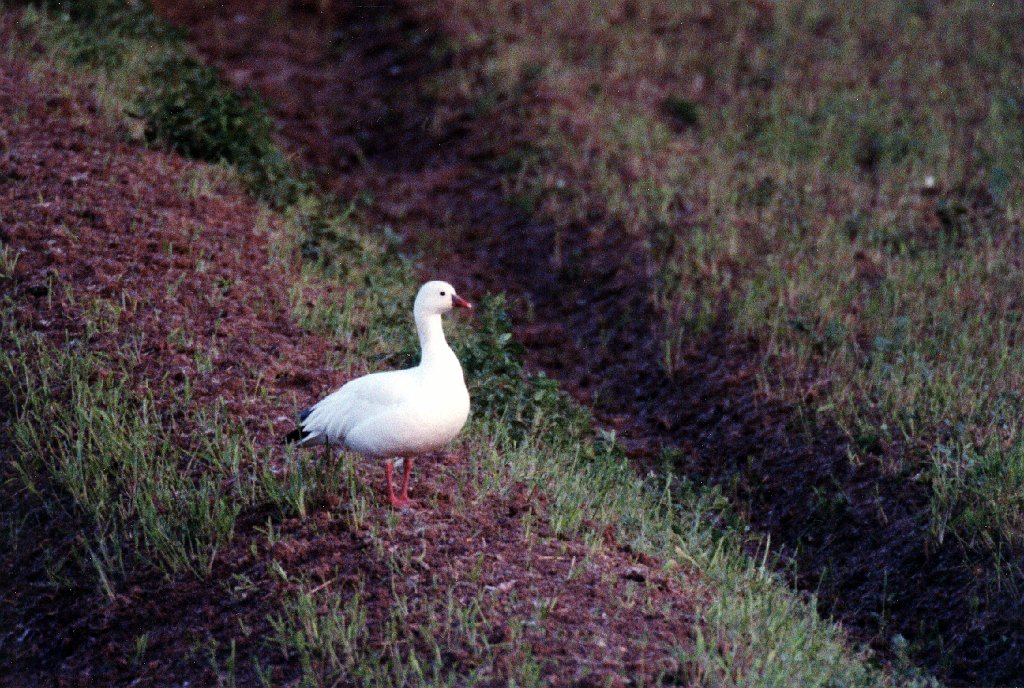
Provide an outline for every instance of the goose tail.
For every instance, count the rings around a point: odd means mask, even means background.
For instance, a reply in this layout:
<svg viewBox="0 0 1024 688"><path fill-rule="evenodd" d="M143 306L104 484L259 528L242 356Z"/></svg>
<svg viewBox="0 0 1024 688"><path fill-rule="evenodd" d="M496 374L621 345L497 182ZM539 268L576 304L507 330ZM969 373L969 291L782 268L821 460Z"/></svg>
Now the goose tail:
<svg viewBox="0 0 1024 688"><path fill-rule="evenodd" d="M301 443L309 437L311 433L303 427L304 422L308 417L312 410L312 406L300 412L298 416L298 423L296 428L283 437L282 444Z"/></svg>

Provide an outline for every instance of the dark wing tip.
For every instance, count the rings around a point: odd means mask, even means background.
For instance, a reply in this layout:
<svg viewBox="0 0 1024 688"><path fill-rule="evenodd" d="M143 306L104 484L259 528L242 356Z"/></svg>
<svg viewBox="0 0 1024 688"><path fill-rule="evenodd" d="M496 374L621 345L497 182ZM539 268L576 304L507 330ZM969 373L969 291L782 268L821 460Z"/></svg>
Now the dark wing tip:
<svg viewBox="0 0 1024 688"><path fill-rule="evenodd" d="M310 407L301 411L298 415L299 422L299 426L283 437L283 444L299 442L305 439L310 433L306 431L302 428L302 423L309 416L314 407Z"/></svg>
<svg viewBox="0 0 1024 688"><path fill-rule="evenodd" d="M302 441L308 433L307 433L301 428L297 428L285 435L282 441L282 444L288 444Z"/></svg>

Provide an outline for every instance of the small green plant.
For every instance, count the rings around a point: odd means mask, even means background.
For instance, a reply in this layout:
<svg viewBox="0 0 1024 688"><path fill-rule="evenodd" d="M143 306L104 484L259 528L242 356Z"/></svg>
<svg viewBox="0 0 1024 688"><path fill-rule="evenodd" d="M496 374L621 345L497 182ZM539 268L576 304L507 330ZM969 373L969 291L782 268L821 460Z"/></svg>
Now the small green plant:
<svg viewBox="0 0 1024 688"><path fill-rule="evenodd" d="M265 463L260 476L261 491L280 511L282 515L305 518L314 504L321 503L327 496L345 496L348 491L355 487L352 461L348 458L338 456L337 450L319 455L297 451L289 447L280 466L270 461ZM365 517L365 496L348 493L352 519L360 521Z"/></svg>
<svg viewBox="0 0 1024 688"><path fill-rule="evenodd" d="M0 246L0 280L8 280L13 277L20 255L11 249L9 245L4 244Z"/></svg>
<svg viewBox="0 0 1024 688"><path fill-rule="evenodd" d="M148 644L149 638L149 633L143 633L136 637L135 644L135 651L132 660L132 664L137 667L141 665L144 659Z"/></svg>
<svg viewBox="0 0 1024 688"><path fill-rule="evenodd" d="M230 649L223 660L223 666L218 657L218 645L216 641L211 640L207 648L208 660L211 669L217 677L217 684L218 688L236 688L237 684L236 672L237 668L236 646L236 642L233 638L230 642Z"/></svg>

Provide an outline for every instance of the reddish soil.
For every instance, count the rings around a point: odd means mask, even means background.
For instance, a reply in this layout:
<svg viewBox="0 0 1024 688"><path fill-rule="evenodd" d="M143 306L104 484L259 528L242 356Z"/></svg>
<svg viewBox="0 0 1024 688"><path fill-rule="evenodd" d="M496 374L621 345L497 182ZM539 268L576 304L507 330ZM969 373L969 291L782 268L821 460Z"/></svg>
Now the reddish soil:
<svg viewBox="0 0 1024 688"><path fill-rule="evenodd" d="M593 553L577 541L552 538L542 497L515 486L508 497L457 503L451 491L468 458L457 453L417 463L413 496L438 505L402 515L394 527L385 526L391 508L373 504L367 517L385 536L354 528L336 513L337 504L317 504L308 518L279 521L280 540L271 546L259 529L278 516L262 509L242 514L231 549L218 555L211 580L164 575L142 564L132 565L112 600L99 591L88 574L69 569L66 585L53 585L47 562L74 545L75 520L71 509L59 517L47 514L4 465L0 501L30 535L0 565L0 686L213 685L219 680L208 662L212 651L223 668L231 640L237 641L239 685L256 684L251 657L270 667L275 685L295 685L301 670L295 657L286 658L265 639L272 635L267 615L279 613L281 598L304 576L347 598L362 584L373 642L378 642L395 593L424 603L448 593L463 606L485 585L485 629L498 660L490 674L498 685L526 649L509 634L510 618L536 618L535 600L556 599L546 617L524 627L529 650L553 685L622 685L627 676L651 679L680 671L669 650L689 644L695 596L703 594L697 573L686 590L655 561L610 543ZM228 183L199 196L187 194L185 180L202 167L169 154L141 149L103 123L86 93L55 75L0 57L0 238L20 256L13 279L0 283L20 322L56 342L82 336L81 311L92 297L123 300L126 307L109 330L90 341L92 347L116 357L129 339L142 355L133 373L136 386L153 390L167 410L187 379L197 405L222 399L231 414L247 423L262 444L276 443L293 410L342 381L326 365L331 350L341 346L300 330L292 319L287 287L297 278L288 267L268 262L268 243L278 220L269 217L270 232L258 232L256 205ZM474 655L454 643L444 663L456 672L475 670ZM387 563L391 552L409 553L415 570L392 572ZM360 463L360 476L377 483L379 466ZM630 601L637 585L651 598L650 608ZM143 657L133 660L140 635L149 634ZM0 432L2 456L13 452L7 431ZM2 403L4 424L9 429L12 409L9 398ZM271 572L274 560L289 574L287 583ZM532 535L525 532L523 514L533 513ZM466 571L479 568L479 582L468 582ZM415 605L411 625L423 618L423 607ZM197 364L196 352L209 355L209 363Z"/></svg>
<svg viewBox="0 0 1024 688"><path fill-rule="evenodd" d="M884 475L877 463L852 466L846 458L846 438L828 424L806 432L792 404L762 396L755 382L762 355L758 343L731 340L726 326L692 347L680 372L670 379L661 371L658 320L648 298L652 273L641 248L608 231L601 245L586 244L584 228L561 238L563 259L554 263L555 229L509 208L502 194L497 158L528 138L513 111L475 120L469 106L438 123L425 114L433 111L426 85L444 69L437 32L415 17L429 14L417 6L350 3L293 3L287 12L270 12L271 2L223 2L214 9L163 0L155 4L172 20L188 28L196 48L236 84L254 87L268 97L287 146L322 173L324 183L347 197L369 190L374 200L368 219L397 228L435 273L450 279L464 291L501 290L517 296L518 336L528 347L531 364L548 371L584 401L597 400L599 416L617 431L639 462L651 462L665 446L682 449L679 470L698 480L725 485L741 510L797 565L799 585L821 593L822 607L887 656L895 632L908 639L915 661L953 683L1003 683L1024 680L1024 604L1011 585L999 585L991 560L950 540L937 547L927 534L927 489L903 476Z"/></svg>

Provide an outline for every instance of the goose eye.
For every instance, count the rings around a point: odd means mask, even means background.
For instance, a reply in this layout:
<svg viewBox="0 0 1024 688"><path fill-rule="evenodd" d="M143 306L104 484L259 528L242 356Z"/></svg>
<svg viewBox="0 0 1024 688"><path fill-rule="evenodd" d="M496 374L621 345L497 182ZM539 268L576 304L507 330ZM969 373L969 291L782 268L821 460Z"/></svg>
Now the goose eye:
<svg viewBox="0 0 1024 688"><path fill-rule="evenodd" d="M441 291L440 294L441 296L445 296L446 294L446 292L445 291Z"/></svg>

